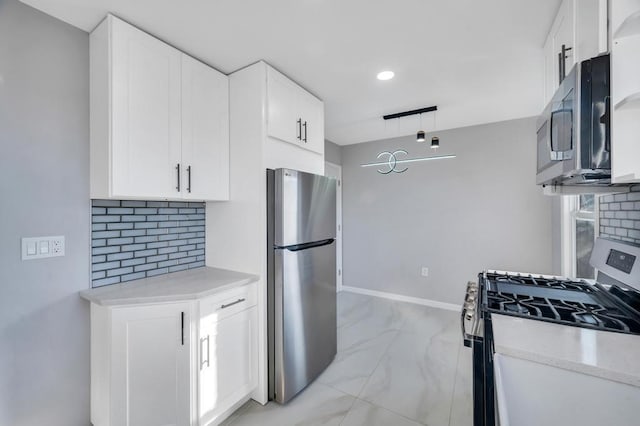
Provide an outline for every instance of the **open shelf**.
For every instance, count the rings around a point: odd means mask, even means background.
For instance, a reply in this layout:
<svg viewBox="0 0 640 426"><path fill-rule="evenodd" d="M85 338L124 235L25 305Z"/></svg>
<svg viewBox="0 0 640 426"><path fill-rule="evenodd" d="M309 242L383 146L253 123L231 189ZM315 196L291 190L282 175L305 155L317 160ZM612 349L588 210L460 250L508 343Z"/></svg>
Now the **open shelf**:
<svg viewBox="0 0 640 426"><path fill-rule="evenodd" d="M616 30L613 36L614 39L618 39L626 37L640 35L640 9L627 17Z"/></svg>
<svg viewBox="0 0 640 426"><path fill-rule="evenodd" d="M614 41L611 54L611 96L613 105L619 105L635 100L635 96L640 92L640 35L635 37L626 37Z"/></svg>
<svg viewBox="0 0 640 426"><path fill-rule="evenodd" d="M623 33L630 30L630 34L634 33L633 29L636 28L636 34L638 26L637 16L640 11L640 0L615 0L611 2L610 16L611 32L613 38L624 37Z"/></svg>
<svg viewBox="0 0 640 426"><path fill-rule="evenodd" d="M640 109L624 108L614 109L611 120L612 160L612 183L636 183L640 178L640 142ZM635 105L640 105L636 101ZM627 105L632 104L628 101Z"/></svg>
<svg viewBox="0 0 640 426"><path fill-rule="evenodd" d="M636 108L640 108L640 91L627 96L615 103L614 108L615 110L626 109Z"/></svg>

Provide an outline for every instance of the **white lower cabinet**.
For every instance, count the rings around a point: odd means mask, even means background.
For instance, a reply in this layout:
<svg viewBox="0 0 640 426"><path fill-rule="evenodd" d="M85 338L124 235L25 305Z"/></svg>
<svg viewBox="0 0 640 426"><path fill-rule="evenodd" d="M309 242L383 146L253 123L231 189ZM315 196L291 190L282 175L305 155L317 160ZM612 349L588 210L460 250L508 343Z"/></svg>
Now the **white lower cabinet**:
<svg viewBox="0 0 640 426"><path fill-rule="evenodd" d="M233 408L257 387L257 326L256 285L250 285L204 299L200 301L199 348L199 382L198 386L199 402L199 424L203 426L217 424L230 413Z"/></svg>
<svg viewBox="0 0 640 426"><path fill-rule="evenodd" d="M91 305L91 421L94 426L206 426L219 424L225 418L254 391L257 385L257 333L256 284L252 283L199 300L156 304L111 306Z"/></svg>

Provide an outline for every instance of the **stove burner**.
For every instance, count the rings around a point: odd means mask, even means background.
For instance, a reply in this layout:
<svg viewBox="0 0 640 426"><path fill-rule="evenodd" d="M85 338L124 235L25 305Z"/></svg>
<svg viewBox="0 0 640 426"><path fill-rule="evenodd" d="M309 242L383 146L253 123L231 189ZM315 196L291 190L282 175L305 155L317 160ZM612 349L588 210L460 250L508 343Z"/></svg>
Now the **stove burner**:
<svg viewBox="0 0 640 426"><path fill-rule="evenodd" d="M503 282L526 285L530 285L554 288L591 292L593 291L590 285L580 281L574 281L563 279L553 278L535 277L531 275L510 275L491 273L487 273L487 279L499 282Z"/></svg>
<svg viewBox="0 0 640 426"><path fill-rule="evenodd" d="M594 299L594 303L570 302L549 297L537 297L525 295L487 291L487 308L493 312L526 317L571 325L604 330L640 334L640 322L632 318L616 307L600 305Z"/></svg>
<svg viewBox="0 0 640 426"><path fill-rule="evenodd" d="M623 315L620 311L613 312L615 308L607 308L595 305L579 304L575 304L564 302L562 303L577 311L571 313L571 316L579 323L589 324L603 328L614 328L622 331L629 332L631 331L629 327L626 323L615 317Z"/></svg>

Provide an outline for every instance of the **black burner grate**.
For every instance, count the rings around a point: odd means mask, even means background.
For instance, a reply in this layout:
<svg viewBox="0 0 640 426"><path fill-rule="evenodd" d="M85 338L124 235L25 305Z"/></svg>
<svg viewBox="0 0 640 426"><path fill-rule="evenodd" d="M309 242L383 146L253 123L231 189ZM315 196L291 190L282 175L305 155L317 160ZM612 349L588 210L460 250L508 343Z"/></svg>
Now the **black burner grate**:
<svg viewBox="0 0 640 426"><path fill-rule="evenodd" d="M584 282L578 281L565 280L557 278L549 278L537 277L530 275L510 275L491 273L487 273L487 278L492 281L526 285L573 290L577 290L587 292L593 292L592 287Z"/></svg>
<svg viewBox="0 0 640 426"><path fill-rule="evenodd" d="M576 302L569 302L561 300L523 295L499 293L488 290L487 295L487 306L490 311L518 316L531 317L537 319L590 328L629 333L640 334L640 323L616 307Z"/></svg>

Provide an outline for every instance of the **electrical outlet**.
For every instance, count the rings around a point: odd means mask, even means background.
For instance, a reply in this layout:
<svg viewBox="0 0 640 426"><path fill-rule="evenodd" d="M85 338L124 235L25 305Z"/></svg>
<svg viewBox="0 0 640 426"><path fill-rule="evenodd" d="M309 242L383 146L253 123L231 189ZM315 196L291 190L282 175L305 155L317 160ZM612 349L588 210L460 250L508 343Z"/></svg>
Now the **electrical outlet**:
<svg viewBox="0 0 640 426"><path fill-rule="evenodd" d="M64 236L60 236L58 237L53 237L51 240L51 249L53 256L64 256L65 252L65 240Z"/></svg>
<svg viewBox="0 0 640 426"><path fill-rule="evenodd" d="M22 260L29 260L46 258L51 257L65 256L65 236L46 236L44 237L36 237L22 238L22 247L21 251L22 255Z"/></svg>
<svg viewBox="0 0 640 426"><path fill-rule="evenodd" d="M421 270L421 274L423 277L427 277L429 274L429 268L427 267L422 267Z"/></svg>

